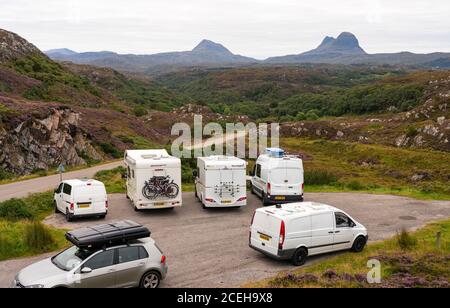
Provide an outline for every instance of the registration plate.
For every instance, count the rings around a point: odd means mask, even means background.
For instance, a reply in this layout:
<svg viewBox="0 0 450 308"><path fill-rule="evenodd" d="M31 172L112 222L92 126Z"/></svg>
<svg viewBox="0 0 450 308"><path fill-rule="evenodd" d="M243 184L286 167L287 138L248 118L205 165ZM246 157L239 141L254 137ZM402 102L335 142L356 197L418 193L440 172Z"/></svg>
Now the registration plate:
<svg viewBox="0 0 450 308"><path fill-rule="evenodd" d="M90 208L91 204L89 203L85 203L87 204L78 204L78 208L85 209L86 208Z"/></svg>
<svg viewBox="0 0 450 308"><path fill-rule="evenodd" d="M265 241L270 241L271 237L263 234L260 234L260 238Z"/></svg>
<svg viewBox="0 0 450 308"><path fill-rule="evenodd" d="M230 204L233 202L230 200L224 200L223 199L222 204Z"/></svg>
<svg viewBox="0 0 450 308"><path fill-rule="evenodd" d="M283 201L287 198L284 196L277 196L276 195L275 200L282 201Z"/></svg>
<svg viewBox="0 0 450 308"><path fill-rule="evenodd" d="M155 206L160 207L160 206L164 206L166 204L163 202L158 202L160 203L155 203Z"/></svg>

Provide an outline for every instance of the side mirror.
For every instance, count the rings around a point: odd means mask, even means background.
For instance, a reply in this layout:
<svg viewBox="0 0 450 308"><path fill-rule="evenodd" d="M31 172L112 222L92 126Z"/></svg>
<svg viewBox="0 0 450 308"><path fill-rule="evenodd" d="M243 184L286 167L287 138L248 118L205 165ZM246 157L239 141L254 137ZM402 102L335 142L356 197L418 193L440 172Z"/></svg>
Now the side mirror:
<svg viewBox="0 0 450 308"><path fill-rule="evenodd" d="M92 273L92 269L88 267L85 267L81 269L81 274L87 274Z"/></svg>
<svg viewBox="0 0 450 308"><path fill-rule="evenodd" d="M195 179L198 175L198 172L197 171L193 171L192 174Z"/></svg>

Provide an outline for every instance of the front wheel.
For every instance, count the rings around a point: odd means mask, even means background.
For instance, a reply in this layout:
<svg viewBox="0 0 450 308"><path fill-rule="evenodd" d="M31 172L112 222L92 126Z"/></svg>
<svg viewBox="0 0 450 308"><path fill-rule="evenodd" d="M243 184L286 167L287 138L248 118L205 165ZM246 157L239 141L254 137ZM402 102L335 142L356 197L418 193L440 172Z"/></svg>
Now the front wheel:
<svg viewBox="0 0 450 308"><path fill-rule="evenodd" d="M354 252L358 253L363 251L367 241L366 242L366 238L362 236L359 236L354 242L354 243L351 250Z"/></svg>
<svg viewBox="0 0 450 308"><path fill-rule="evenodd" d="M142 277L140 285L141 288L152 288L154 289L159 287L161 280L160 274L155 271L151 271L147 273Z"/></svg>
<svg viewBox="0 0 450 308"><path fill-rule="evenodd" d="M297 266L301 266L305 264L308 254L307 250L304 248L299 248L294 254L292 258L292 261L293 265Z"/></svg>

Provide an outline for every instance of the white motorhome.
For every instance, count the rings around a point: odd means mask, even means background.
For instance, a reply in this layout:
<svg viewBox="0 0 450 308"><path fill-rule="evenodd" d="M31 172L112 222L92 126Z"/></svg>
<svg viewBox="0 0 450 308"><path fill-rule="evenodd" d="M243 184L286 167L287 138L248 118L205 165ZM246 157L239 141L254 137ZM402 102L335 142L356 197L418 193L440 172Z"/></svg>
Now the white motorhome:
<svg viewBox="0 0 450 308"><path fill-rule="evenodd" d="M181 159L169 155L166 150L126 150L124 159L127 170L127 196L131 201L136 210L153 209L172 208L182 206Z"/></svg>
<svg viewBox="0 0 450 308"><path fill-rule="evenodd" d="M368 239L367 229L346 213L334 207L319 203L306 202L281 205L257 209L252 220L249 243L250 247L264 254L280 260L291 260L295 266L304 264L308 256L316 255L330 252L351 249L355 252L361 252L364 248Z"/></svg>
<svg viewBox="0 0 450 308"><path fill-rule="evenodd" d="M197 161L197 170L194 174L195 178L195 196L201 201L204 208L213 207L239 207L247 205L246 182L246 169L247 163L243 160L235 157L227 156L212 156L208 157L200 157Z"/></svg>
<svg viewBox="0 0 450 308"><path fill-rule="evenodd" d="M54 196L54 201L55 213L59 212L65 214L66 220L70 222L74 218L95 216L104 219L108 211L108 202L106 189L103 183L95 180L87 179L75 179L62 182L55 191Z"/></svg>
<svg viewBox="0 0 450 308"><path fill-rule="evenodd" d="M278 204L303 201L304 177L303 161L299 157L286 155L282 149L272 148L267 148L266 154L260 155L256 162L252 175L252 193L261 197L264 205Z"/></svg>

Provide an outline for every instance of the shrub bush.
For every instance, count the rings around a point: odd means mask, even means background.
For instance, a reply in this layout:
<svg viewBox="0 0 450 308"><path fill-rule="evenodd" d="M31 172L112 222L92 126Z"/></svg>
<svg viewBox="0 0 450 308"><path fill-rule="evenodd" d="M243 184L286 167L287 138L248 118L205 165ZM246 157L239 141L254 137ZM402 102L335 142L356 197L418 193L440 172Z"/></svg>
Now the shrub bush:
<svg viewBox="0 0 450 308"><path fill-rule="evenodd" d="M32 250L40 252L48 251L51 247L51 246L55 244L55 241L49 229L44 225L40 222L33 222L25 226L25 244Z"/></svg>
<svg viewBox="0 0 450 308"><path fill-rule="evenodd" d="M337 176L327 171L321 170L316 170L312 171L305 171L305 184L308 185L331 185L337 182L338 178Z"/></svg>
<svg viewBox="0 0 450 308"><path fill-rule="evenodd" d="M417 239L408 233L406 229L404 229L399 233L398 233L396 237L397 243L402 250L409 250L417 246Z"/></svg>
<svg viewBox="0 0 450 308"><path fill-rule="evenodd" d="M365 189L366 187L358 181L351 181L351 182L347 184L347 186L349 189L357 191Z"/></svg>
<svg viewBox="0 0 450 308"><path fill-rule="evenodd" d="M110 155L114 158L120 158L122 157L122 153L112 144L110 143L101 143L100 146L103 152Z"/></svg>
<svg viewBox="0 0 450 308"><path fill-rule="evenodd" d="M24 201L19 199L11 199L4 202L0 203L0 218L2 218L8 220L31 219L33 219L33 213Z"/></svg>
<svg viewBox="0 0 450 308"><path fill-rule="evenodd" d="M136 105L133 110L134 115L138 117L141 117L147 115L148 113L147 109L144 106L140 105Z"/></svg>

